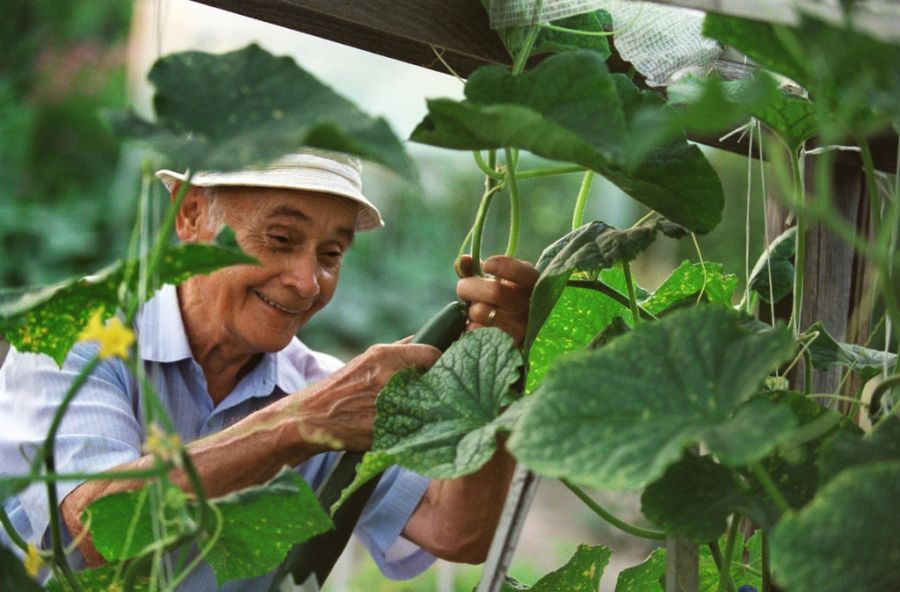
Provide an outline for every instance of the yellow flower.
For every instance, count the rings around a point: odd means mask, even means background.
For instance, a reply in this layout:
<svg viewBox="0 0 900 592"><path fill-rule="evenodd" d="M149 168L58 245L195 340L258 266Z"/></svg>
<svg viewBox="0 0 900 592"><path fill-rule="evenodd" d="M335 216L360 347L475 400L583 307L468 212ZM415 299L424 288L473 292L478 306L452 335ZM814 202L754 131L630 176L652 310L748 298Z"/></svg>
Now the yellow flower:
<svg viewBox="0 0 900 592"><path fill-rule="evenodd" d="M43 565L43 560L37 548L33 543L29 543L23 563L26 571L31 578L36 578L40 569Z"/></svg>
<svg viewBox="0 0 900 592"><path fill-rule="evenodd" d="M113 356L118 356L124 359L128 358L128 350L135 339L134 333L129 328L125 327L119 319L114 317L104 325L100 311L96 311L89 321L88 325L80 335L80 340L84 341L89 340L97 341L100 345L100 357L104 359Z"/></svg>
<svg viewBox="0 0 900 592"><path fill-rule="evenodd" d="M165 461L173 460L182 445L180 438L177 434L166 434L162 429L157 422L153 422L149 427L143 448L145 453L155 455Z"/></svg>

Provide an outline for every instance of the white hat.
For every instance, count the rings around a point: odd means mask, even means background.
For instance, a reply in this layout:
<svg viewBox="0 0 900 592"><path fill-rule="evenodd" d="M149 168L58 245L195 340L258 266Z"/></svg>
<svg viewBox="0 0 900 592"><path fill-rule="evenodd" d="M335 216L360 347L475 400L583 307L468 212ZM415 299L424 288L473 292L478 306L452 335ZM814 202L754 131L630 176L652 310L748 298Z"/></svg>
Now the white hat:
<svg viewBox="0 0 900 592"><path fill-rule="evenodd" d="M357 231L381 227L384 223L378 210L361 192L361 165L359 159L342 153L320 150L305 149L301 152L290 154L263 168L226 172L198 172L193 175L191 184L198 187L231 186L265 187L304 190L346 197L359 204L356 226ZM161 169L156 175L171 193L176 181L185 181L187 174Z"/></svg>

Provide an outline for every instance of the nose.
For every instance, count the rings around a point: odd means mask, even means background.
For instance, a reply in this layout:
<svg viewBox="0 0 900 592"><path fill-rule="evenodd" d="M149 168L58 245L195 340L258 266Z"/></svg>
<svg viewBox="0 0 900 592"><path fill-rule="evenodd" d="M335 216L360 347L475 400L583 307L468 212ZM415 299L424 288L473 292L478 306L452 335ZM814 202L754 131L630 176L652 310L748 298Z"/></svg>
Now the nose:
<svg viewBox="0 0 900 592"><path fill-rule="evenodd" d="M279 277L282 284L293 290L301 297L307 299L315 298L320 292L318 276L319 267L317 257L313 254L302 253L290 258L287 262Z"/></svg>

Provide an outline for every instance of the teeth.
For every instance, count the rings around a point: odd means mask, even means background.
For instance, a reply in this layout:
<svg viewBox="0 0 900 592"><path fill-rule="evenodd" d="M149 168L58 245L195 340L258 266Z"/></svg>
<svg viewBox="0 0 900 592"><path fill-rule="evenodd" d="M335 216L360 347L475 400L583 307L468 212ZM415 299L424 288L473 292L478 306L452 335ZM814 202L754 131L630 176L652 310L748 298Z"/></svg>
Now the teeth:
<svg viewBox="0 0 900 592"><path fill-rule="evenodd" d="M291 314L298 314L302 311L288 308L280 305L276 303L269 299L259 292L254 292L258 297L266 303L277 309L285 312Z"/></svg>

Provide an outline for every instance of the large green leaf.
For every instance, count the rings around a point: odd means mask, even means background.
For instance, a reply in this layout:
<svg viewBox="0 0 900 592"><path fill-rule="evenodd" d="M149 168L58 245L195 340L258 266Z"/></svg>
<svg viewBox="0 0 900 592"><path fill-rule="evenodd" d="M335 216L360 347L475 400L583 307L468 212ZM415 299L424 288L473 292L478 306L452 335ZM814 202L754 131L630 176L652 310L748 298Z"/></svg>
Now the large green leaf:
<svg viewBox="0 0 900 592"><path fill-rule="evenodd" d="M646 517L668 534L682 536L700 544L718 539L727 527L727 518L743 501L743 495L737 483L735 474L708 456L700 457L687 453L679 462L670 466L661 478L647 486L641 497L641 510Z"/></svg>
<svg viewBox="0 0 900 592"><path fill-rule="evenodd" d="M845 469L859 465L877 462L900 460L900 417L891 416L886 418L871 432L863 437L859 434L848 431L839 432L823 446L818 460L820 483L825 484Z"/></svg>
<svg viewBox="0 0 900 592"><path fill-rule="evenodd" d="M689 145L682 139L656 149L640 162L631 161L628 154L627 116L644 107L663 104L653 94L638 90L626 77L610 75L601 56L590 51L574 51L552 56L526 74L514 77L499 67L482 67L472 75L466 85L466 100L461 102L445 99L428 101L429 113L410 136L415 141L449 148L473 150L511 146L525 149L549 159L577 163L600 173L634 198L679 224L698 232L708 232L719 222L724 202L721 185L715 173L697 147Z"/></svg>
<svg viewBox="0 0 900 592"><path fill-rule="evenodd" d="M900 89L900 70L895 65L900 62L900 45L878 41L847 27L835 27L804 15L799 27L794 28L758 21L708 14L704 24L704 34L736 48L763 67L787 76L802 85L815 99L818 123L829 127L828 136L833 137L840 133L866 134L895 119L900 113L896 97ZM795 124L802 120L798 110L784 119Z"/></svg>
<svg viewBox="0 0 900 592"><path fill-rule="evenodd" d="M742 102L749 107L750 114L768 127L793 151L798 150L805 141L815 136L819 130L814 105L807 99L780 91L772 77L762 71L751 80L730 81L722 83L725 93L732 101Z"/></svg>
<svg viewBox="0 0 900 592"><path fill-rule="evenodd" d="M505 422L499 418L502 407L512 399L511 386L519 379L522 356L509 336L494 327L467 333L450 347L426 373L414 368L396 373L377 397L372 451L365 455L353 483L343 492L339 505L354 491L369 479L392 464L398 464L431 478L449 479L475 472L492 457L496 449L496 433Z"/></svg>
<svg viewBox="0 0 900 592"><path fill-rule="evenodd" d="M94 276L70 280L53 286L24 289L16 289L14 293L0 296L0 330L8 341L20 352L46 353L60 365L95 311L101 311L105 319L113 314L118 304L117 292L122 276L122 267L120 262Z"/></svg>
<svg viewBox="0 0 900 592"><path fill-rule="evenodd" d="M628 312L626 307L601 293L590 289L566 287L553 307L548 319L543 324L529 351L529 367L526 385L526 393L532 392L542 381L549 366L562 354L588 346L597 335L606 328L613 319Z"/></svg>
<svg viewBox="0 0 900 592"><path fill-rule="evenodd" d="M244 489L214 500L214 504L221 512L223 521L220 539L207 556L207 560L213 569L220 585L225 581L258 576L277 567L293 545L333 528L333 524L306 481L286 466L279 474L265 484Z"/></svg>
<svg viewBox="0 0 900 592"><path fill-rule="evenodd" d="M737 282L737 277L733 274L725 274L721 264L712 262L702 264L685 261L672 272L654 293L640 303L643 308L654 314L659 314L670 308L687 302L694 303L699 298L711 303L730 305Z"/></svg>
<svg viewBox="0 0 900 592"><path fill-rule="evenodd" d="M611 555L610 549L603 546L591 546L582 544L577 547L576 551L566 564L557 570L542 577L532 586L523 585L513 580L505 584L503 590L511 592L518 591L543 592L596 592L599 586L600 579Z"/></svg>
<svg viewBox="0 0 900 592"><path fill-rule="evenodd" d="M885 366L891 368L896 362L898 354L868 348L854 344L838 342L827 331L821 321L816 321L806 332L819 332L818 337L809 345L808 350L812 358L813 366L821 370L827 369L838 366L846 367L858 375L864 380L869 380L880 374Z"/></svg>
<svg viewBox="0 0 900 592"><path fill-rule="evenodd" d="M153 538L151 490L154 485L147 485L134 491L114 493L100 498L91 503L85 514L84 521L89 524L93 543L97 551L108 561L116 561L128 559L138 555L147 547L153 543ZM192 527L192 520L188 511L186 495L177 487L170 485L160 510L166 519L162 522L165 533L179 535L185 533Z"/></svg>
<svg viewBox="0 0 900 592"><path fill-rule="evenodd" d="M0 332L18 351L45 353L61 364L94 313L99 311L104 319L109 318L119 306L118 290L125 277L127 265L119 261L93 276L70 280L49 287L19 288L0 292ZM157 275L150 281L150 294L163 284L179 284L194 275L206 274L228 265L257 263L255 259L238 251L224 249L215 245L197 244L181 244L165 247ZM129 286L131 291L136 291L138 262L132 262Z"/></svg>
<svg viewBox="0 0 900 592"><path fill-rule="evenodd" d="M647 224L623 230L619 230L598 221L593 221L566 235L545 249L538 261L537 266L541 273L532 293L527 332L524 342L526 348L530 347L562 294L571 275L576 272L592 273L609 268L622 261L630 261L649 246L655 238L660 226L656 223Z"/></svg>
<svg viewBox="0 0 900 592"><path fill-rule="evenodd" d="M82 570L74 573L83 590L90 591L116 592L122 589L123 570L120 564L106 564L98 568ZM51 578L46 585L47 592L71 592L71 587L61 578ZM142 575L137 577L133 588L134 592L147 592L151 589L149 583L149 577Z"/></svg>
<svg viewBox="0 0 900 592"><path fill-rule="evenodd" d="M773 573L781 586L793 592L843 592L849 590L887 592L900 589L900 572L897 568L900 557L896 500L892 493L900 490L900 460L868 464L848 469L840 473L820 490L813 501L801 510L785 515L773 531L771 539L771 557Z"/></svg>
<svg viewBox="0 0 900 592"><path fill-rule="evenodd" d="M764 252L756 262L750 274L749 281L749 287L759 295L766 302L778 302L793 290L794 268L792 261L795 252L796 234L796 227L791 227L775 239L768 247L768 253Z"/></svg>
<svg viewBox="0 0 900 592"><path fill-rule="evenodd" d="M23 566L22 560L15 555L10 549L0 545L0 590L6 591L27 592L38 592L43 589L31 578L27 574Z"/></svg>
<svg viewBox="0 0 900 592"><path fill-rule="evenodd" d="M144 141L172 159L178 166L201 170L229 170L251 165L261 165L304 146L328 149L354 154L386 166L412 180L416 176L400 142L383 118L373 119L301 68L290 57L275 57L254 44L242 49L219 55L192 51L165 56L155 63L148 77L157 89L154 100L158 123L147 123L134 114L119 117L116 122L121 133Z"/></svg>
<svg viewBox="0 0 900 592"><path fill-rule="evenodd" d="M770 370L791 356L794 341L784 327L757 334L742 328L739 314L724 307L708 306L674 312L657 322L647 323L596 351L568 355L556 363L533 396L507 446L522 463L545 476L563 477L588 486L615 490L639 488L660 477L668 466L680 459L685 447L705 441L712 453L725 463L745 464L764 455L774 446L780 430L794 421L790 412L764 401L742 406L758 388Z"/></svg>

